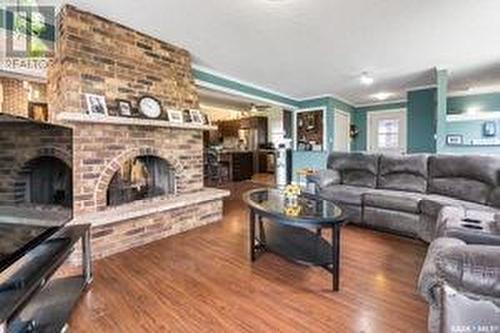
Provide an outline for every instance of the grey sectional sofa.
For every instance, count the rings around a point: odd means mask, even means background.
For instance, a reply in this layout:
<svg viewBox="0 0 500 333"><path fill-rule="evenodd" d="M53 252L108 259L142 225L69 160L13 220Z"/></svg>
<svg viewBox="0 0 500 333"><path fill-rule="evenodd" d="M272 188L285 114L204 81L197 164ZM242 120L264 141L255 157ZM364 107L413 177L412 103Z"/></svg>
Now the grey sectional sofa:
<svg viewBox="0 0 500 333"><path fill-rule="evenodd" d="M409 236L419 238L427 242L432 241L435 223L440 210L445 206L453 206L477 210L496 211L500 212L500 157L460 155L409 155L393 156L356 153L333 153L328 157L327 170L323 170L307 178L316 185L317 194L324 198L341 203L350 213L352 222Z"/></svg>
<svg viewBox="0 0 500 333"><path fill-rule="evenodd" d="M328 159L327 168L307 178L315 184L317 195L340 204L349 214L353 223L420 239L431 244L420 276L418 288L423 297L429 301L429 332L447 332L456 331L481 332L488 328L490 332L500 332L500 157L469 155L414 155L392 156L357 153L332 153ZM482 227L464 222L471 215Z"/></svg>

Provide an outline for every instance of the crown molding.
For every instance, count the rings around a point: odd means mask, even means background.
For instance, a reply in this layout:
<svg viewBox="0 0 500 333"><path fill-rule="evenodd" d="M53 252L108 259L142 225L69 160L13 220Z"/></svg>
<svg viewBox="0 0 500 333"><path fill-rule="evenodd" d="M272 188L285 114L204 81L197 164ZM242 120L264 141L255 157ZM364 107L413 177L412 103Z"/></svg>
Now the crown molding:
<svg viewBox="0 0 500 333"><path fill-rule="evenodd" d="M204 72L211 75L216 76L223 79L237 83L259 90L279 96L285 98L293 100L297 102L298 100L295 98L274 90L261 86L233 77L229 75L223 74L215 70L208 68L204 66L192 63L192 67L193 69Z"/></svg>
<svg viewBox="0 0 500 333"><path fill-rule="evenodd" d="M280 102L266 98L250 94L245 93L235 89L231 89L226 87L222 87L218 85L200 80L195 79L195 85L201 87L221 92L236 96L239 96L251 99L257 101L272 105L283 107L292 110L296 110L298 106Z"/></svg>
<svg viewBox="0 0 500 333"><path fill-rule="evenodd" d="M373 106L379 106L395 104L402 103L407 103L407 99L401 99L397 100L386 101L371 103L359 104L354 107L356 108L361 108Z"/></svg>
<svg viewBox="0 0 500 333"><path fill-rule="evenodd" d="M465 91L457 91L448 93L447 97L455 97L472 96L488 94L496 93L500 93L500 87L494 87L490 89L479 90Z"/></svg>
<svg viewBox="0 0 500 333"><path fill-rule="evenodd" d="M437 84L432 84L430 85L417 86L415 87L409 88L405 91L407 92L423 90L434 88L437 88Z"/></svg>
<svg viewBox="0 0 500 333"><path fill-rule="evenodd" d="M355 103L337 95L333 94L329 93L331 94L324 94L312 96L304 98L296 99L300 102L298 103L302 102L319 99L326 98L330 98L335 99L352 107L355 107Z"/></svg>

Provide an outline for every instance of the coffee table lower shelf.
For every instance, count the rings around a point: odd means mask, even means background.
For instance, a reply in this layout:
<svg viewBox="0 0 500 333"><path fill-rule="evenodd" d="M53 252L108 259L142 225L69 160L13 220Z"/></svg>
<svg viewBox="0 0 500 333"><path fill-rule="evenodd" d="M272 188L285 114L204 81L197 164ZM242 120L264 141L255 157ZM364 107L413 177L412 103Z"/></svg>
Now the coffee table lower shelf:
<svg viewBox="0 0 500 333"><path fill-rule="evenodd" d="M252 212L250 214L250 257L253 262L262 254L266 252L270 252L278 255L292 262L308 266L318 266L323 268L332 274L332 285L333 291L339 291L339 275L340 225L332 225L332 243L328 242L322 235L321 228L314 230L282 224L275 220L271 219L264 219Z"/></svg>

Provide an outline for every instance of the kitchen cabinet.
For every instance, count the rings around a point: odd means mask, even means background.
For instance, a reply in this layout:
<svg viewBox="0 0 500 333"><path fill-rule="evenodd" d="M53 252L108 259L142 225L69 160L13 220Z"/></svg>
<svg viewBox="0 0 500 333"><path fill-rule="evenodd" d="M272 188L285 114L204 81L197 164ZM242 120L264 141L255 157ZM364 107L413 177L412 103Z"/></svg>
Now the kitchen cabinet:
<svg viewBox="0 0 500 333"><path fill-rule="evenodd" d="M220 161L223 162L228 163L229 167L229 173L231 181L240 181L247 180L251 179L254 173L253 161L254 157L254 153L245 151L226 151L221 153L220 157Z"/></svg>
<svg viewBox="0 0 500 333"><path fill-rule="evenodd" d="M232 154L232 177L233 181L237 181L248 180L252 178L254 172L253 167L253 152L239 152Z"/></svg>

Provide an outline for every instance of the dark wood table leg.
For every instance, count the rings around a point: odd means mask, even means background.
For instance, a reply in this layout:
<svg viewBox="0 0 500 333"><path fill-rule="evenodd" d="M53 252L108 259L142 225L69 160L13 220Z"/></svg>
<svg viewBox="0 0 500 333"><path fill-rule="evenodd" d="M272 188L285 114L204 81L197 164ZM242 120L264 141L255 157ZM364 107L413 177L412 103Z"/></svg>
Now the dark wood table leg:
<svg viewBox="0 0 500 333"><path fill-rule="evenodd" d="M259 232L259 248L262 248L264 245L265 247L266 240L264 227L263 222L263 218L260 216L258 216Z"/></svg>
<svg viewBox="0 0 500 333"><path fill-rule="evenodd" d="M255 212L251 209L250 208L249 217L249 252L250 258L252 262L255 261L255 224L256 216Z"/></svg>
<svg viewBox="0 0 500 333"><path fill-rule="evenodd" d="M340 272L339 274L340 268L340 225L334 225L332 229L332 267L333 287L333 291L339 291L340 277Z"/></svg>

